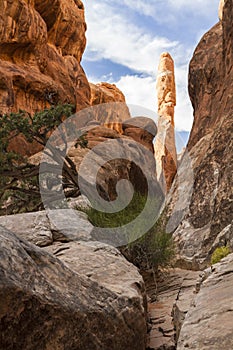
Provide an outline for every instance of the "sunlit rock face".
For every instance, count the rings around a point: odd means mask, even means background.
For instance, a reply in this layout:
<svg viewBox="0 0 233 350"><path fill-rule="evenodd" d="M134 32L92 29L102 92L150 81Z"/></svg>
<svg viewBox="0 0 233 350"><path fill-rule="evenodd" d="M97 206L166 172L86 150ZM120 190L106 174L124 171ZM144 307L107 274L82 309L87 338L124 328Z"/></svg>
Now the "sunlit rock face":
<svg viewBox="0 0 233 350"><path fill-rule="evenodd" d="M91 98L90 102L92 106L103 104L103 108L98 107L98 109L93 109L93 114L95 115L95 119L108 128L115 130L121 134L123 134L122 123L123 122L131 117L128 107L127 108L125 97L121 90L119 90L115 84L111 84L104 82L95 84L90 83L91 93ZM116 107L113 103L117 103Z"/></svg>
<svg viewBox="0 0 233 350"><path fill-rule="evenodd" d="M157 177L163 184L165 191L168 191L171 187L177 168L177 159L174 128L174 111L176 103L176 94L175 81L174 64L173 60L169 53L162 53L160 59L158 70L157 85L156 85L158 100L158 113L159 117L158 122L158 133L155 145L155 155L157 166Z"/></svg>
<svg viewBox="0 0 233 350"><path fill-rule="evenodd" d="M80 63L86 44L85 34L86 28L83 5L81 1L68 0L37 0L33 1L19 0L0 1L0 12L5 15L0 17L0 113L15 112L22 108L31 113L59 103L71 103L75 105L77 110L89 105L90 95L89 85Z"/></svg>
<svg viewBox="0 0 233 350"><path fill-rule="evenodd" d="M220 20L224 19L223 18L223 10L225 2L225 0L220 0L218 14Z"/></svg>

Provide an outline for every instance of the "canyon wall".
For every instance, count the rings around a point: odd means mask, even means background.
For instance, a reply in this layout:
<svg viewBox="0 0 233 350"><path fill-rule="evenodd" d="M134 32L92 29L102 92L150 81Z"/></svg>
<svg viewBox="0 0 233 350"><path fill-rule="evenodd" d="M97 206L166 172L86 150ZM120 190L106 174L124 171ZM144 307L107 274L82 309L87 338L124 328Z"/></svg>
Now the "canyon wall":
<svg viewBox="0 0 233 350"><path fill-rule="evenodd" d="M0 17L0 109L1 113L16 112L21 108L31 113L59 103L71 103L75 105L77 110L89 105L90 95L90 90L88 82L80 63L86 44L85 34L86 28L83 5L81 1L52 0L34 1L19 0L13 1L8 0L0 2L0 11L5 15Z"/></svg>
<svg viewBox="0 0 233 350"><path fill-rule="evenodd" d="M174 233L174 237L178 247L180 264L193 268L199 268L207 265L212 251L220 244L231 244L230 239L232 232L232 190L233 186L232 177L232 166L233 143L232 139L233 129L233 51L233 30L232 26L233 16L233 7L232 0L226 0L220 14L221 20L203 36L194 53L189 68L189 92L194 111L194 122L187 148L187 152L183 159L179 172L182 183L177 178L173 187L172 199L173 205L178 200L185 202L185 197L191 188L188 208L181 209L181 205L174 210L172 220L183 215L183 219Z"/></svg>

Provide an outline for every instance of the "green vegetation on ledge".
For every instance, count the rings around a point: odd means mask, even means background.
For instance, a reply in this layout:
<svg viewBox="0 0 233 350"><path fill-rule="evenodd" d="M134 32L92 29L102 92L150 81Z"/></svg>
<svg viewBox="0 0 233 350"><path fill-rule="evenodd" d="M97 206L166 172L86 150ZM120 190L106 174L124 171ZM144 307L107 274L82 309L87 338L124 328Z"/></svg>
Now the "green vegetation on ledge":
<svg viewBox="0 0 233 350"><path fill-rule="evenodd" d="M165 215L162 214L160 218L147 233L143 234L141 237L133 241L132 238L134 234L133 231L130 241L132 242L127 245L119 248L124 256L141 270L154 268L153 269L157 272L159 268L166 268L172 265L175 252L171 233L166 233L164 228L166 225L164 221ZM125 225L131 222L140 214L144 207L146 202L146 196L142 195L139 193L135 193L130 203L125 209L115 213L107 213L99 211L91 207L89 208L76 208L85 212L88 216L90 222L96 227L112 228L113 227L122 227L122 231L124 234L124 225ZM141 223L142 231L145 224ZM140 221L136 224L140 226Z"/></svg>
<svg viewBox="0 0 233 350"><path fill-rule="evenodd" d="M230 254L230 250L229 247L225 246L220 247L216 248L211 257L211 265L215 264L219 262L225 257L229 254Z"/></svg>

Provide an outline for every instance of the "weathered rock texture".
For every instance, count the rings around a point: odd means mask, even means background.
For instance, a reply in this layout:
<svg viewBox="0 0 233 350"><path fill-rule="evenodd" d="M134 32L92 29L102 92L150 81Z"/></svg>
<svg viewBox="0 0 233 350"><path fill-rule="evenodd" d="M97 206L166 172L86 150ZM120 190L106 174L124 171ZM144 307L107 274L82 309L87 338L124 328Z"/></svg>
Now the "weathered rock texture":
<svg viewBox="0 0 233 350"><path fill-rule="evenodd" d="M95 84L90 83L91 93L91 105L97 105L102 103L117 102L126 102L124 94L117 88L115 84L105 83L107 82L103 82Z"/></svg>
<svg viewBox="0 0 233 350"><path fill-rule="evenodd" d="M92 124L83 129L88 146L84 149L72 147L69 149L68 154L76 165L78 170L86 181L82 189L87 197L90 198L96 187L101 197L107 200L114 200L117 196L117 183L122 179L129 180L134 187L134 191L138 192L144 195L148 193L148 185L147 180L154 181L153 187L157 187L156 172L156 166L153 151L153 145L152 141L157 131L155 123L150 119L144 117L130 118L124 122L119 123L121 131L101 125L100 123ZM114 110L118 111L118 107L114 103L114 108L110 108L115 114ZM157 192L159 198L160 191ZM100 108L104 108L104 104Z"/></svg>
<svg viewBox="0 0 233 350"><path fill-rule="evenodd" d="M87 219L86 213L65 209L61 209L59 210L51 210L47 212L43 211L24 214L10 215L0 216L0 224L15 234L31 243L32 243L40 247L51 245L54 241L59 242L67 242L80 240L85 241L91 240L91 234L93 227Z"/></svg>
<svg viewBox="0 0 233 350"><path fill-rule="evenodd" d="M157 85L156 85L158 96L158 112L159 116L158 123L158 132L155 145L155 155L157 166L157 177L164 185L165 190L168 191L171 187L173 181L177 170L177 160L174 125L174 111L176 103L176 94L175 81L174 64L173 60L169 53L161 54L158 70Z"/></svg>
<svg viewBox="0 0 233 350"><path fill-rule="evenodd" d="M191 303L194 297L196 282L199 276L199 272L177 269L173 269L161 274L155 281L152 274L148 272L144 274L144 278L146 286L147 293L150 301L148 307L149 315L151 324L151 328L149 333L148 342L149 349L158 350L162 349L171 350L175 350L180 331L186 315L191 306Z"/></svg>
<svg viewBox="0 0 233 350"><path fill-rule="evenodd" d="M128 107L127 107L124 94L117 88L115 84L103 83L94 84L90 83L91 93L91 98L90 102L92 106L95 106L103 104L102 108L93 108L93 114L95 115L95 119L105 126L109 128L117 131L121 134L123 133L122 126L122 122L123 122L131 117ZM115 102L117 104L117 108L114 107Z"/></svg>
<svg viewBox="0 0 233 350"><path fill-rule="evenodd" d="M220 0L218 12L219 19L222 20L223 16L223 10L225 2L225 0Z"/></svg>
<svg viewBox="0 0 233 350"><path fill-rule="evenodd" d="M188 154L191 159L191 164L187 160L185 156L179 170L186 182L186 192L193 191L186 209L178 206L172 217L182 217L181 210L185 217L173 235L177 243L179 255L179 261L182 266L198 269L205 266L208 262L218 236L223 236L222 231L230 227L233 217L233 196L232 192L233 184L232 179L233 165L232 161L233 147L233 125L232 121L233 109L233 29L232 25L233 15L233 5L232 0L226 0L224 4L222 20L204 35L196 49L190 64L189 75L189 91L194 111L194 123L188 145ZM184 182L179 184L179 179L176 179L173 190L173 204L180 195L179 201L185 202ZM229 238L232 233L221 244L230 243Z"/></svg>
<svg viewBox="0 0 233 350"><path fill-rule="evenodd" d="M215 350L222 349L233 349L233 343L232 322L233 318L233 296L232 292L233 278L233 253L214 266L214 271L205 277L199 292L194 300L190 309L186 317L180 333L177 349L180 350L190 349L207 350L211 349Z"/></svg>
<svg viewBox="0 0 233 350"><path fill-rule="evenodd" d="M129 349L145 350L146 344L146 300L144 284L136 268L129 264L116 249L100 242L89 242L77 241L81 229L77 228L76 236L70 237L63 243L46 215L42 218L43 213L37 213L37 220L31 220L32 224L28 226L31 216L27 214L22 214L25 219L27 234L25 238L23 219L18 221L18 228L14 217L8 217L5 223L15 231L16 235L0 226L0 333L0 350L7 350L52 349L56 350L67 349L87 350L94 349ZM35 232L37 228L37 237L44 237L44 226L52 234L53 244L44 248L37 247L22 238L35 242ZM67 211L63 211L63 217L59 209L56 222L60 229L69 228L69 217L67 220Z"/></svg>
<svg viewBox="0 0 233 350"><path fill-rule="evenodd" d="M33 1L17 0L13 2L9 0L0 2L0 10L3 15L0 18L0 68L1 94L0 108L1 112L15 112L20 109L25 109L29 112L35 112L53 104L69 102L75 104L78 110L88 105L90 97L89 85L80 64L86 43L85 35L86 25L84 17L84 9L81 1L67 1L63 0L49 1Z"/></svg>
<svg viewBox="0 0 233 350"><path fill-rule="evenodd" d="M53 1L49 0L41 1L10 0L0 2L0 58L0 113L17 112L21 109L33 113L55 104L62 103L70 103L75 105L77 111L89 105L90 101L90 87L80 63L86 44L85 34L86 28L83 3L79 0L73 1L59 0ZM35 146L29 148L24 138L19 136L11 144L12 148L18 150L25 155L35 154L40 148Z"/></svg>

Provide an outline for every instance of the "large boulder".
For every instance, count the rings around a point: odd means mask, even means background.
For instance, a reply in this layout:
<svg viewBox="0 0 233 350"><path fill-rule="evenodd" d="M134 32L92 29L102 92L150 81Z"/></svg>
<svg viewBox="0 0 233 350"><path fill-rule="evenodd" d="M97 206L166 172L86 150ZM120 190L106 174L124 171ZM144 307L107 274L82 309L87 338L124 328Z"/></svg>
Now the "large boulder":
<svg viewBox="0 0 233 350"><path fill-rule="evenodd" d="M0 216L0 224L21 238L26 240L40 247L51 245L54 242L67 242L77 240L81 240L86 241L91 240L91 234L93 227L87 219L87 215L82 212L76 210L64 209L59 210L43 211L11 215Z"/></svg>
<svg viewBox="0 0 233 350"><path fill-rule="evenodd" d="M59 219L54 223L48 223L48 216L44 217L37 214L37 221L29 214L24 214L27 236L23 231L23 220L15 220L15 216L8 216L5 224L15 231L15 234L0 225L0 329L1 337L0 350L7 350L52 349L56 350L67 349L87 350L92 349L129 349L146 350L146 297L144 284L142 278L135 267L126 261L117 249L100 242L85 242L79 239L79 230L77 226L77 235L73 239L69 236L65 243L53 230L55 223L61 232L67 224L69 232L69 221L67 212L63 211L63 226L59 209ZM37 225L38 237L40 230L46 227L53 234L53 244L42 248L36 246L28 241L36 243L33 222ZM55 221L54 212L51 221ZM43 219L40 226L39 217ZM29 228L30 218L32 223Z"/></svg>

